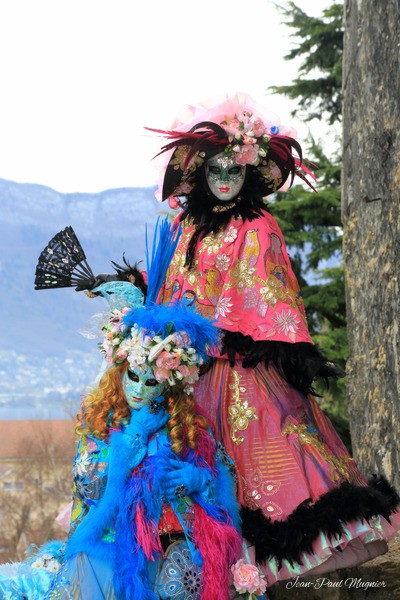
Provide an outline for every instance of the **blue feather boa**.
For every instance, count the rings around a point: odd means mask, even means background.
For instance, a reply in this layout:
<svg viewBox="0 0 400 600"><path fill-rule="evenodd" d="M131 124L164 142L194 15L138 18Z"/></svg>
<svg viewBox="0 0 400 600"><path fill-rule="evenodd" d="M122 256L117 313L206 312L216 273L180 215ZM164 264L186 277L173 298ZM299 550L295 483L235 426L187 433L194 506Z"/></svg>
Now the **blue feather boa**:
<svg viewBox="0 0 400 600"><path fill-rule="evenodd" d="M171 458L177 458L169 446L168 439L161 434L159 448L156 454L147 457L128 475L132 467L132 458L124 445L121 432L113 432L112 437L112 447L118 460L114 462L110 455L109 475L105 492L98 504L94 507L78 526L68 542L66 552L66 559L80 552L108 561L114 570L114 586L117 597L126 600L157 600L157 596L153 591L154 583L149 574L149 560L159 560L163 556L158 552L154 541L158 539L158 525L162 512L162 493L160 482ZM217 461L216 466L202 464L202 468L207 468L214 482L215 498L209 501L201 494L192 494L192 500L200 505L210 517L218 522L239 525L238 505L233 495L233 483L227 467ZM144 549L140 544L135 515L138 506L145 526L146 541L153 542L153 550L151 558L147 557ZM172 502L171 504L186 532L187 540L195 562L201 563L201 557L191 538L191 520L185 525L184 516ZM116 540L112 543L101 540L107 528L114 526ZM189 451L184 461L194 464L199 463L199 454Z"/></svg>

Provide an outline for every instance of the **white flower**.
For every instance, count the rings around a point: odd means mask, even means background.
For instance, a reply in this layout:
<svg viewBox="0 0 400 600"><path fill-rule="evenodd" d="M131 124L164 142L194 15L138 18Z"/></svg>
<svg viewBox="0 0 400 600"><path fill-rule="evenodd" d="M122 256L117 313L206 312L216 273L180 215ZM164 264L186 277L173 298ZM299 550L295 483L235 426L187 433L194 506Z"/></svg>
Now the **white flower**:
<svg viewBox="0 0 400 600"><path fill-rule="evenodd" d="M83 476L86 472L91 463L91 459L87 451L85 451L79 455L76 459L75 464L73 470L75 475ZM47 559L44 557L48 555L44 555L43 559L47 560L51 558L49 554Z"/></svg>
<svg viewBox="0 0 400 600"><path fill-rule="evenodd" d="M217 304L216 309L215 318L217 318L219 314L223 317L225 317L227 313L231 313L231 308L234 304L230 302L231 298L220 298Z"/></svg>
<svg viewBox="0 0 400 600"><path fill-rule="evenodd" d="M53 558L51 554L47 553L48 554L43 554L41 558L45 561L48 561L52 559Z"/></svg>
<svg viewBox="0 0 400 600"><path fill-rule="evenodd" d="M32 568L41 569L39 568L44 568L44 563L43 559L39 558L40 559L36 559L32 564Z"/></svg>
<svg viewBox="0 0 400 600"><path fill-rule="evenodd" d="M236 228L232 226L228 228L228 230L224 239L224 242L229 243L229 242L233 242L236 240L238 233Z"/></svg>
<svg viewBox="0 0 400 600"><path fill-rule="evenodd" d="M198 368L195 372L185 378L185 380L188 384L192 384L199 380L199 377Z"/></svg>
<svg viewBox="0 0 400 600"><path fill-rule="evenodd" d="M60 569L60 564L57 560L53 559L48 562L46 569L47 571L55 573L56 572Z"/></svg>
<svg viewBox="0 0 400 600"><path fill-rule="evenodd" d="M149 335L145 335L142 340L142 343L145 348L149 347L152 343L153 342L153 338L150 336Z"/></svg>
<svg viewBox="0 0 400 600"><path fill-rule="evenodd" d="M296 320L296 316L292 314L290 308L286 313L284 309L282 309L281 313L277 312L275 316L272 320L277 324L278 333L284 332L285 335L289 335L289 333L295 333L299 328L298 323L301 321Z"/></svg>
<svg viewBox="0 0 400 600"><path fill-rule="evenodd" d="M142 349L134 349L133 351L131 350L127 357L129 363L132 367L139 366L143 365L146 361L147 357L145 353L139 351Z"/></svg>
<svg viewBox="0 0 400 600"><path fill-rule="evenodd" d="M220 255L218 255L216 259L216 267L221 271L227 271L229 268L230 264L230 260L228 256L224 254Z"/></svg>

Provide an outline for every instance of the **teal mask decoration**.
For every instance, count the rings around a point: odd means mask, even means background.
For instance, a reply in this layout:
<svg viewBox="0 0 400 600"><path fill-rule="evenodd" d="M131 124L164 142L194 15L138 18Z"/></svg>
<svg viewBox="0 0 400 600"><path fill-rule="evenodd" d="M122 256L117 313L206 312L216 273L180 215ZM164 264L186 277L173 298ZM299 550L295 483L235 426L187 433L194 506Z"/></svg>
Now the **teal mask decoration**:
<svg viewBox="0 0 400 600"><path fill-rule="evenodd" d="M122 387L124 391L128 405L133 409L137 410L149 403L152 400L160 396L165 386L163 383L160 383L155 379L153 371L151 367L144 364L142 369L137 369L130 366L125 372L122 379Z"/></svg>

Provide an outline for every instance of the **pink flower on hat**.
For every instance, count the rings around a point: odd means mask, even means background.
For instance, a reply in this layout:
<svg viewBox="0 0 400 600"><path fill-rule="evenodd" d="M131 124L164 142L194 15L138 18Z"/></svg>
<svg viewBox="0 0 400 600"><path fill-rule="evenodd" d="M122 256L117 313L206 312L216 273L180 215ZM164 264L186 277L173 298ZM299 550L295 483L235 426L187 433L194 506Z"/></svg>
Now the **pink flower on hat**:
<svg viewBox="0 0 400 600"><path fill-rule="evenodd" d="M242 165L251 164L255 164L259 158L258 153L259 148L257 144L246 146L242 146L239 151L235 153L235 159L236 163Z"/></svg>
<svg viewBox="0 0 400 600"><path fill-rule="evenodd" d="M159 368L157 369L153 369L155 378L159 383L163 383L168 380L171 376L171 371L167 369L163 368Z"/></svg>
<svg viewBox="0 0 400 600"><path fill-rule="evenodd" d="M189 376L190 375L190 371L188 367L189 366L184 365L180 365L178 368L178 370L185 378Z"/></svg>
<svg viewBox="0 0 400 600"><path fill-rule="evenodd" d="M237 129L238 131L240 124L240 123L237 117L236 116L233 118L225 118L226 123L228 124L230 128Z"/></svg>
<svg viewBox="0 0 400 600"><path fill-rule="evenodd" d="M265 132L265 127L263 122L261 119L257 119L253 124L253 132L256 138L257 137L261 137Z"/></svg>
<svg viewBox="0 0 400 600"><path fill-rule="evenodd" d="M115 357L120 361L126 360L124 359L127 358L127 354L128 354L126 350L120 348L115 351Z"/></svg>
<svg viewBox="0 0 400 600"><path fill-rule="evenodd" d="M158 356L156 362L157 367L164 369L174 370L180 365L181 361L180 356L171 353L166 351L162 351Z"/></svg>
<svg viewBox="0 0 400 600"><path fill-rule="evenodd" d="M257 567L245 561L245 559L239 559L231 568L233 576L233 582L236 589L239 594L242 594L247 592L251 594L255 593L259 595L265 592L267 585L265 580L260 575Z"/></svg>

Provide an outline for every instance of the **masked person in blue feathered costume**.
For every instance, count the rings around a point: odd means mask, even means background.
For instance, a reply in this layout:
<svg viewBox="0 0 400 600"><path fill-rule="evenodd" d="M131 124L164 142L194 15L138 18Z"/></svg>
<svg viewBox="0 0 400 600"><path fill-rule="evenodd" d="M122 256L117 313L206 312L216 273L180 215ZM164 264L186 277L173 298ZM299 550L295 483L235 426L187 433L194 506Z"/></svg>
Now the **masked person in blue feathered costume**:
<svg viewBox="0 0 400 600"><path fill-rule="evenodd" d="M229 461L221 447L216 445L205 418L196 412L190 386L197 378L206 344L215 342L212 324L183 307L154 307L114 310L106 330L106 338L101 346L112 365L103 377L97 390L84 399L78 431L81 436L75 467L75 497L72 513L71 534L66 551L67 561L52 588L62 595L53 597L69 598L64 589L70 593L76 586L86 589L85 573L95 571L98 589L87 596L92 600L99 598L201 598L205 600L228 598L229 568L241 554L241 539L237 531L238 519ZM97 573L107 573L105 579Z"/></svg>
<svg viewBox="0 0 400 600"><path fill-rule="evenodd" d="M0 590L8 599L145 600L173 598L177 600L228 600L230 568L241 555L242 547L233 478L233 464L211 433L207 419L197 411L192 394L192 384L197 380L207 352L217 344L216 329L209 320L182 305L159 306L155 302L168 258L166 247L174 249L167 223L161 229L161 239L148 267L148 293L146 303L140 290L129 282L111 282L103 284L96 289L109 300L112 308L100 347L108 364L97 388L84 398L76 430L80 437L74 467L74 495L69 536L65 549L53 545L40 550L34 562L24 563L17 577L0 580Z"/></svg>

